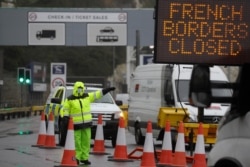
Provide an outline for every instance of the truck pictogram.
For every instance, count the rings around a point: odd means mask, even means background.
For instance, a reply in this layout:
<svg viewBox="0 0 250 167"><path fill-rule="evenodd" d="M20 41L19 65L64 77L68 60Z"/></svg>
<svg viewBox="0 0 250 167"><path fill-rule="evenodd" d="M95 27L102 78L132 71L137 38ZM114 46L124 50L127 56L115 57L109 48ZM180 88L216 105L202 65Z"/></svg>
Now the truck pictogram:
<svg viewBox="0 0 250 167"><path fill-rule="evenodd" d="M56 39L56 31L54 30L40 30L42 31L37 31L36 36L36 37L39 41L41 38L50 38L52 41L55 37Z"/></svg>

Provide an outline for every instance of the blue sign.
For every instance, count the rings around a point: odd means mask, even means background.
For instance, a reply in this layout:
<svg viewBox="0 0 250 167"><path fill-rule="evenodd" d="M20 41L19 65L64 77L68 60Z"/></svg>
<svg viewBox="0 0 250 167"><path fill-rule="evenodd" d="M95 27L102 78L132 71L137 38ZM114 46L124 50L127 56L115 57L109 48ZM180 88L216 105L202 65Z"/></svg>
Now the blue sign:
<svg viewBox="0 0 250 167"><path fill-rule="evenodd" d="M140 65L144 65L153 63L153 54L141 54L140 57Z"/></svg>
<svg viewBox="0 0 250 167"><path fill-rule="evenodd" d="M53 69L52 74L63 74L61 75L65 74L65 66L63 65L53 65Z"/></svg>

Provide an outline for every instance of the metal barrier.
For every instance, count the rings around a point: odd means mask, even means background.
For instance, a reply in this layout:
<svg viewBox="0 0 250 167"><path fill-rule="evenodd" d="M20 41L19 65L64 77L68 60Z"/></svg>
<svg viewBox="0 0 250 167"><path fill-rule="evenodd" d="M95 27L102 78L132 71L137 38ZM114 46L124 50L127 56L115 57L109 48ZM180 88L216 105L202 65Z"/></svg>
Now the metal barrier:
<svg viewBox="0 0 250 167"><path fill-rule="evenodd" d="M15 118L28 117L32 115L37 116L35 115L39 115L37 114L38 112L40 116L41 114L44 110L44 106L32 106L30 107L26 107L10 108L1 108L0 111L0 120L6 120L4 119L10 120L11 118Z"/></svg>

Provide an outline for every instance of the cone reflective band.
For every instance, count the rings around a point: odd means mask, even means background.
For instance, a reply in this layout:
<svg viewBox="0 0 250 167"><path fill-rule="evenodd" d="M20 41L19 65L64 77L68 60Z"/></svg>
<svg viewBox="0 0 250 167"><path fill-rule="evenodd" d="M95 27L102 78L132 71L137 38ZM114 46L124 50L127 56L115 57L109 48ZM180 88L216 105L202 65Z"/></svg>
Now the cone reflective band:
<svg viewBox="0 0 250 167"><path fill-rule="evenodd" d="M175 150L175 152L173 160L172 166L185 167L187 166L186 159L185 143L184 136L184 126L182 121L180 121L178 131L177 140Z"/></svg>
<svg viewBox="0 0 250 167"><path fill-rule="evenodd" d="M193 161L193 163L192 167L207 167L206 162L206 156L205 149L204 138L203 129L203 125L201 122L199 125L198 131L196 144L195 149Z"/></svg>
<svg viewBox="0 0 250 167"><path fill-rule="evenodd" d="M162 149L159 162L158 164L161 165L168 165L172 164L173 155L172 154L172 143L171 134L170 125L170 121L167 121L166 123L165 132L163 140Z"/></svg>
<svg viewBox="0 0 250 167"><path fill-rule="evenodd" d="M98 116L98 123L97 125L95 138L93 150L93 151L89 153L93 154L109 154L105 152L104 140L103 125L102 116L100 113Z"/></svg>
<svg viewBox="0 0 250 167"><path fill-rule="evenodd" d="M45 144L46 136L46 130L45 115L43 111L41 115L40 127L37 141L36 145L32 145L33 147L38 146L43 146Z"/></svg>
<svg viewBox="0 0 250 167"><path fill-rule="evenodd" d="M56 145L55 140L54 125L54 116L52 112L50 112L49 117L48 129L47 131L45 143L43 147L44 148L57 148Z"/></svg>
<svg viewBox="0 0 250 167"><path fill-rule="evenodd" d="M61 163L61 166L78 166L77 163L75 156L76 155L75 151L75 147L74 134L73 121L71 117L70 116L69 122L67 134L65 146L63 155Z"/></svg>
<svg viewBox="0 0 250 167"><path fill-rule="evenodd" d="M116 161L123 162L134 161L128 158L127 149L126 140L125 129L125 125L124 118L122 117L120 117L119 122L118 132L117 135L116 144L114 152L114 156L113 157L109 157L108 161Z"/></svg>
<svg viewBox="0 0 250 167"><path fill-rule="evenodd" d="M154 152L153 136L152 133L152 125L151 121L148 121L147 128L146 136L144 145L143 149L143 153L141 161L140 167L154 167L156 166Z"/></svg>

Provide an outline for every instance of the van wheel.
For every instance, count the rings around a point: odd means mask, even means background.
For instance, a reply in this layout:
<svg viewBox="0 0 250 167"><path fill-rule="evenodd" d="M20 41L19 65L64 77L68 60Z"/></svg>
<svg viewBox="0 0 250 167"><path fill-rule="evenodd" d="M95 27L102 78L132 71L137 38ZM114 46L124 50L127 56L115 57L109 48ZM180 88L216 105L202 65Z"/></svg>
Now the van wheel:
<svg viewBox="0 0 250 167"><path fill-rule="evenodd" d="M224 158L222 159L217 162L216 163L214 167L243 167L240 163L239 161L238 163L238 160L231 158Z"/></svg>
<svg viewBox="0 0 250 167"><path fill-rule="evenodd" d="M65 117L66 118L60 119L59 120L59 126L60 124L59 128L59 132L58 136L59 140L59 145L61 146L65 146L65 145L67 134L68 123L69 119Z"/></svg>
<svg viewBox="0 0 250 167"><path fill-rule="evenodd" d="M114 149L116 145L116 138L118 138L113 136L111 140L112 146Z"/></svg>
<svg viewBox="0 0 250 167"><path fill-rule="evenodd" d="M143 145L145 140L145 136L143 136L139 125L140 124L136 124L134 128L135 128L135 138L136 144L141 145Z"/></svg>
<svg viewBox="0 0 250 167"><path fill-rule="evenodd" d="M171 131L171 136L172 142L171 140L172 144L172 148L173 154L175 152L175 148L177 140L178 132L177 130L173 129Z"/></svg>
<svg viewBox="0 0 250 167"><path fill-rule="evenodd" d="M59 138L59 145L63 147L64 146L65 146L66 139L67 133L68 132L62 129L59 129L58 140Z"/></svg>
<svg viewBox="0 0 250 167"><path fill-rule="evenodd" d="M48 119L46 114L45 116L45 120L46 132L48 129Z"/></svg>
<svg viewBox="0 0 250 167"><path fill-rule="evenodd" d="M116 127L117 127L114 131L115 133L112 134L111 139L112 147L115 148L116 146L116 142L118 133L118 126L119 128L118 124Z"/></svg>

